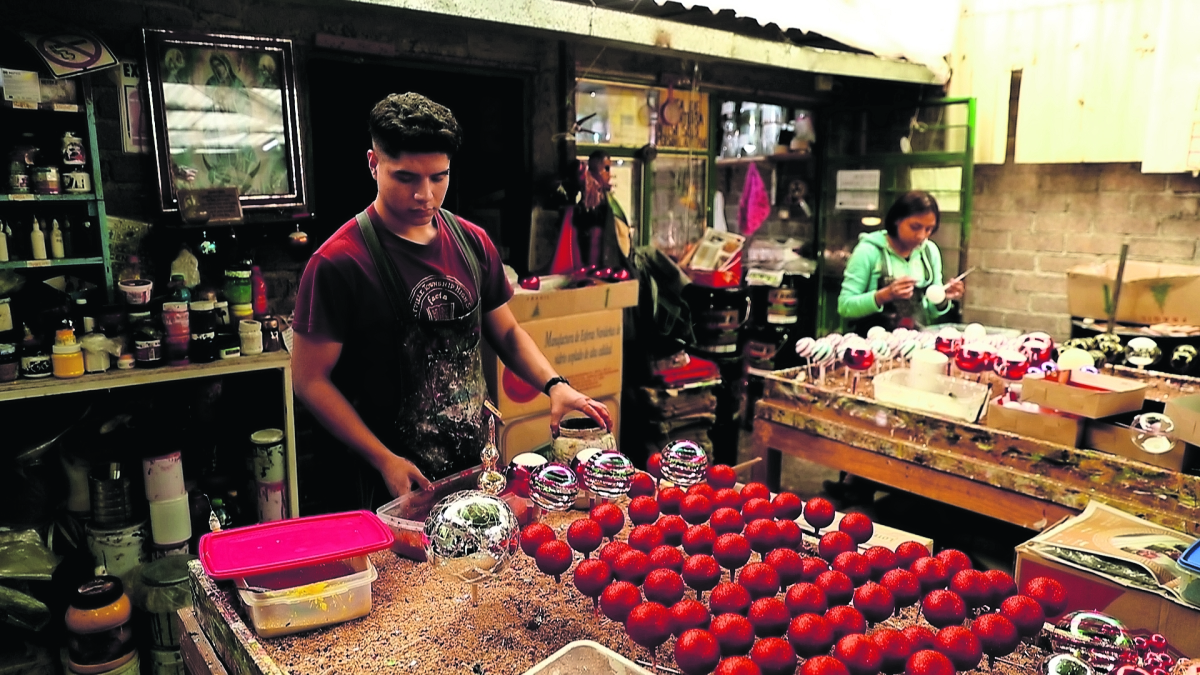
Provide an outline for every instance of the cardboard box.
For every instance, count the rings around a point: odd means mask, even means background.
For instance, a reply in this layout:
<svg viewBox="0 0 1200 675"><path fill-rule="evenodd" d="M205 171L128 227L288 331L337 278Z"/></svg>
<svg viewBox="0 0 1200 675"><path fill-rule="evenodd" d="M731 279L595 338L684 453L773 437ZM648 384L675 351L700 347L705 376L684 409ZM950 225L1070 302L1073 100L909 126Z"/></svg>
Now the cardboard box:
<svg viewBox="0 0 1200 675"><path fill-rule="evenodd" d="M1165 453L1157 454L1147 452L1134 444L1130 429L1126 426L1121 426L1103 421L1089 420L1085 425L1083 447L1113 454L1174 471L1181 472L1189 453L1187 444L1181 441L1176 443L1172 449Z"/></svg>
<svg viewBox="0 0 1200 675"><path fill-rule="evenodd" d="M1099 611L1119 619L1135 635L1149 636L1156 633L1164 635L1171 646L1188 657L1200 656L1200 611L1153 593L1129 587L1042 556L1024 543L1016 548L1017 555L1015 577L1019 589L1030 579L1043 576L1057 580L1066 588L1069 601L1066 611L1085 610Z"/></svg>
<svg viewBox="0 0 1200 675"><path fill-rule="evenodd" d="M1115 318L1119 322L1147 324L1167 323L1200 325L1200 267L1127 260ZM1108 261L1104 263L1078 266L1068 270L1068 308L1071 315L1106 320L1111 308L1118 261Z"/></svg>
<svg viewBox="0 0 1200 675"><path fill-rule="evenodd" d="M498 443L501 454L501 465L506 466L514 456L527 452L538 452L551 444L550 425L550 416L549 411L517 419L506 419L504 425L500 429ZM620 412L619 394L596 399L607 407L612 417L613 423L612 434L619 440Z"/></svg>
<svg viewBox="0 0 1200 675"><path fill-rule="evenodd" d="M516 318L559 374L569 379L574 388L592 397L619 394L622 386L622 351L625 307L637 305L638 287L636 280L567 290L516 294L508 303ZM483 351L484 372L490 395L506 421L549 411L550 401L538 388L525 382L503 364L486 342Z"/></svg>
<svg viewBox="0 0 1200 675"><path fill-rule="evenodd" d="M1034 412L1002 406L1000 402L1002 396L990 401L986 421L987 426L1006 431L1071 447L1079 447L1084 431L1084 421L1078 416L1039 406L1039 412Z"/></svg>
<svg viewBox="0 0 1200 675"><path fill-rule="evenodd" d="M1200 395L1174 397L1166 402L1164 414L1175 423L1175 435L1180 439L1194 445L1200 445Z"/></svg>
<svg viewBox="0 0 1200 675"><path fill-rule="evenodd" d="M902 543L914 541L926 547L929 551L933 551L934 542L931 538L910 533L875 522L872 538L858 547L861 552L876 546L881 546L893 551ZM822 531L824 533L837 530L841 521L845 514L841 512L835 512L835 517L833 523ZM811 528L801 518L796 521L806 533ZM811 539L813 543L817 543L818 539Z"/></svg>
<svg viewBox="0 0 1200 675"><path fill-rule="evenodd" d="M1041 406L1091 419L1097 419L1127 412L1142 410L1146 385L1129 379L1090 373L1072 372L1070 384L1062 384L1051 378L1027 378L1022 379L1021 400L1035 403Z"/></svg>

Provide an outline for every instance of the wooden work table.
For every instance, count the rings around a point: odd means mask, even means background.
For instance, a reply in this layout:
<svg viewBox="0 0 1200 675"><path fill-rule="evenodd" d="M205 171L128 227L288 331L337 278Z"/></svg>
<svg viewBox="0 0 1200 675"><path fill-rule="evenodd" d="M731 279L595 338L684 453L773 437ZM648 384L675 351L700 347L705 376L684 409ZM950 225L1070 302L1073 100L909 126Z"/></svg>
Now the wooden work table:
<svg viewBox="0 0 1200 675"><path fill-rule="evenodd" d="M755 406L753 454L767 461L757 463L755 477L777 490L783 453L850 473L899 489L1039 531L1065 516L1082 512L1089 500L1097 500L1161 525L1200 536L1200 478L1098 451L1063 446L982 426L888 406L873 399L792 379L785 371L765 375L764 397Z"/></svg>

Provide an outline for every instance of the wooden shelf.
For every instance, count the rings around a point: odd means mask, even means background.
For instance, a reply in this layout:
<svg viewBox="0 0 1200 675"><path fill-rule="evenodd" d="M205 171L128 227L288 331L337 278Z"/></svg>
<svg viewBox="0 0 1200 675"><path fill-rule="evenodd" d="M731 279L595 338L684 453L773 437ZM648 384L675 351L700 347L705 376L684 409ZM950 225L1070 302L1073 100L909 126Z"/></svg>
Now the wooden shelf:
<svg viewBox="0 0 1200 675"><path fill-rule="evenodd" d="M3 101L3 107L10 110L47 111L73 114L77 114L85 111L85 106L80 104L40 102L35 104L23 103L25 102L16 103L12 101Z"/></svg>
<svg viewBox="0 0 1200 675"><path fill-rule="evenodd" d="M715 162L717 166L731 166L749 164L759 162L777 162L786 161L809 160L813 159L813 153L802 154L800 153L782 153L772 155L751 157L731 158L717 158Z"/></svg>
<svg viewBox="0 0 1200 675"><path fill-rule="evenodd" d="M24 260L0 262L0 269L15 269L89 265L98 264L102 264L105 260L101 257L85 257L81 258L48 259L44 260Z"/></svg>
<svg viewBox="0 0 1200 675"><path fill-rule="evenodd" d="M46 195L40 194L0 194L0 202L43 202L66 201L97 201L98 199L94 193L90 193Z"/></svg>
<svg viewBox="0 0 1200 675"><path fill-rule="evenodd" d="M210 363L179 366L167 366L151 369L118 370L114 368L104 373L88 374L78 378L68 379L49 378L43 379L19 379L13 382L0 384L0 401L94 391L149 384L272 369L290 369L290 354L283 349L279 351L216 361ZM290 380L287 393L290 400Z"/></svg>

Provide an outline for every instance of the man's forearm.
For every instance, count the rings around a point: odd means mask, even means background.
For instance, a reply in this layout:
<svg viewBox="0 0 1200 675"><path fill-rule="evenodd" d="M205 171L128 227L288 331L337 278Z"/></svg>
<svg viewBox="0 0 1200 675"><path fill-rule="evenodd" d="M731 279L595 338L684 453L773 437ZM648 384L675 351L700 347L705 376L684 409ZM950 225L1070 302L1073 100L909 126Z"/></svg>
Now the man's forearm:
<svg viewBox="0 0 1200 675"><path fill-rule="evenodd" d="M540 389L546 382L558 374L529 334L519 326L515 326L495 344L492 345L500 358L507 367L527 382Z"/></svg>
<svg viewBox="0 0 1200 675"><path fill-rule="evenodd" d="M324 427L374 467L378 469L388 457L393 454L368 428L352 405L330 380L318 377L303 383L297 382L296 393Z"/></svg>

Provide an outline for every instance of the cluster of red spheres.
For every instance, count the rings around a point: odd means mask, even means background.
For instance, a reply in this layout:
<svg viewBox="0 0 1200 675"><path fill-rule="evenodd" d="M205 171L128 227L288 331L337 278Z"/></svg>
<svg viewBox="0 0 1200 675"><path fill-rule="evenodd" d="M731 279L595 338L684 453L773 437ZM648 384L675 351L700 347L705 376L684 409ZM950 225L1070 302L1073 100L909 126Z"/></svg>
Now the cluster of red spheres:
<svg viewBox="0 0 1200 675"><path fill-rule="evenodd" d="M977 571L965 553L950 548L934 555L921 543L909 541L892 550L881 546L862 548L873 538L874 523L864 514L848 513L838 520L832 503L820 497L804 502L791 492L773 495L762 483L748 483L738 490L736 472L726 465L709 466L705 481L686 489L657 483L661 458L653 456L647 472L636 475L627 509L603 502L568 527L563 543L551 527L537 522L522 529L519 545L543 573L559 578L582 556L573 572L573 585L610 620L623 623L630 640L654 652L674 635L674 663L684 675L892 675L952 675L978 667L984 657L995 658L1010 654L1022 640L1039 634L1046 620L1063 614L1069 604L1065 588L1052 578L1032 578L1019 593L1013 578L1003 571ZM901 609L919 604L922 623L900 630L879 626ZM818 540L815 555L804 546L800 518ZM623 542L617 539L629 521L632 526Z"/></svg>

